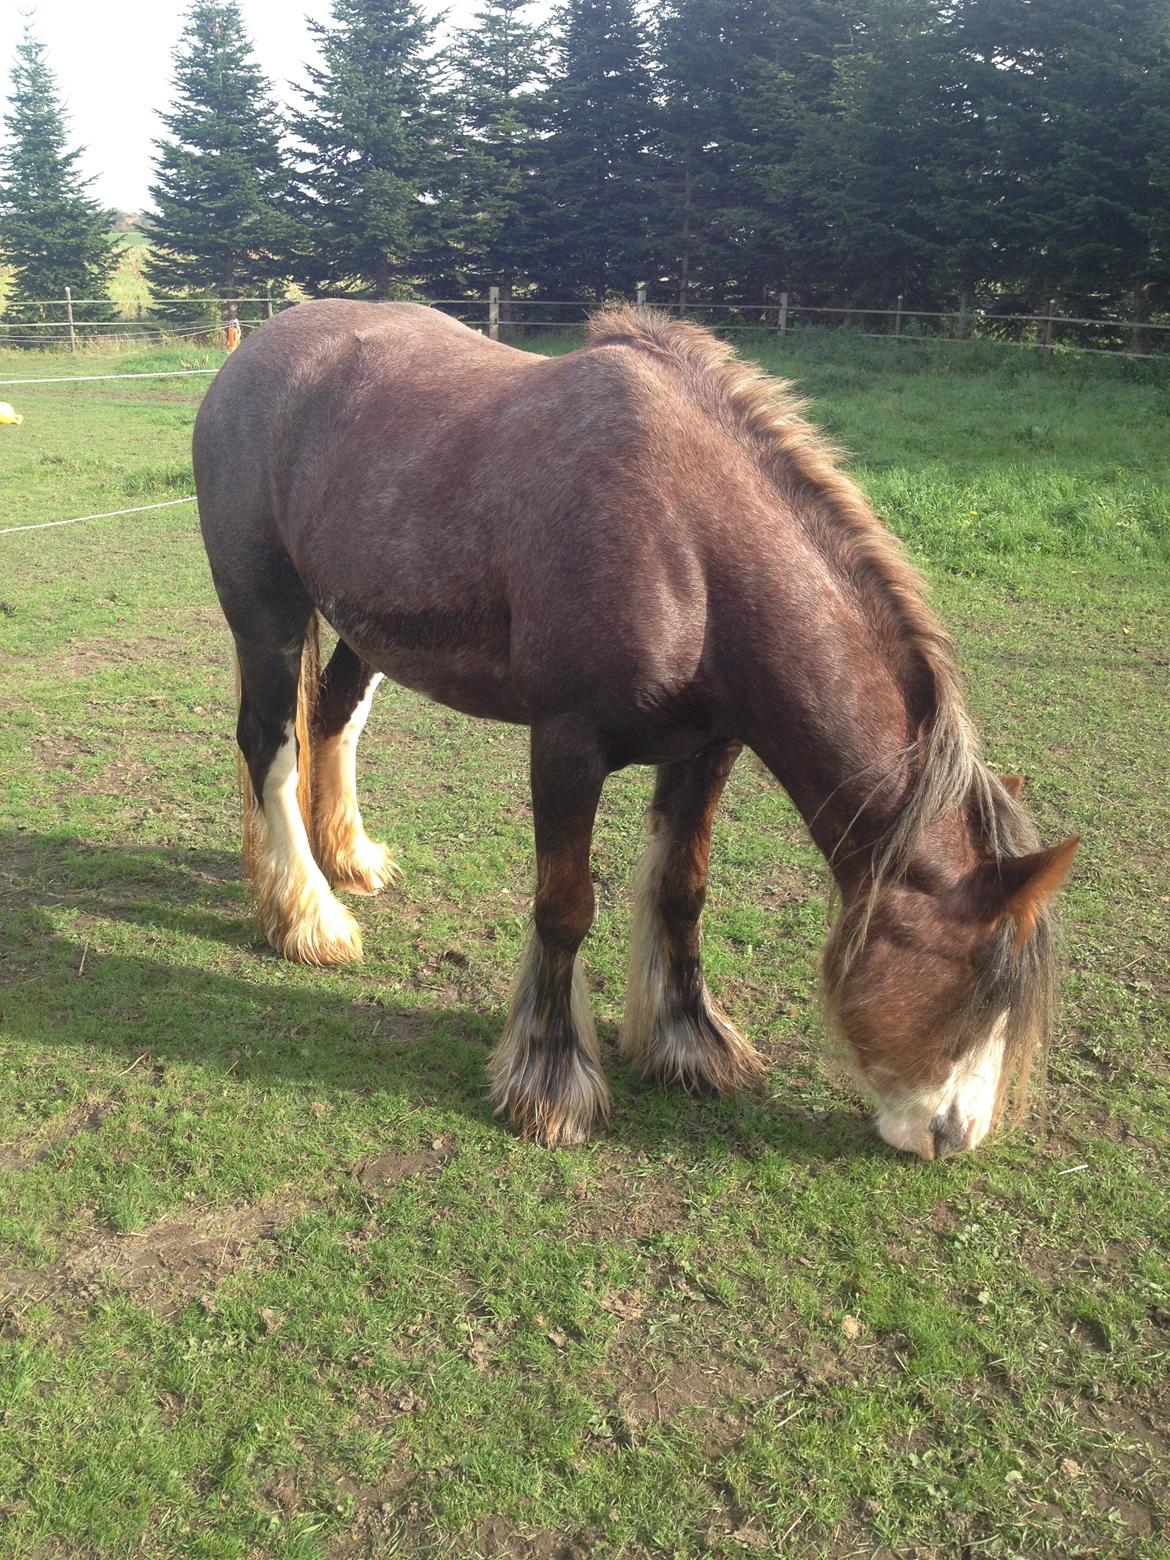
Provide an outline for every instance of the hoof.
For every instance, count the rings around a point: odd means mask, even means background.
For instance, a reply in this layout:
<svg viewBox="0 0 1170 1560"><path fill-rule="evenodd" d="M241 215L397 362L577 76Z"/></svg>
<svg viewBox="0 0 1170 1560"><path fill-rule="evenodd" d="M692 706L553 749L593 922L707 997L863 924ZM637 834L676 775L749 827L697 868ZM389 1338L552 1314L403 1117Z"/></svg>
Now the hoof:
<svg viewBox="0 0 1170 1560"><path fill-rule="evenodd" d="M371 897L401 881L401 872L386 846L375 842L363 835L350 848L339 852L322 867L332 887L337 890Z"/></svg>
<svg viewBox="0 0 1170 1560"><path fill-rule="evenodd" d="M286 907L261 902L259 909L260 928L272 947L287 960L319 967L330 967L361 961L363 954L362 937L359 925L349 910L334 898L322 881L323 893L304 897L291 913Z"/></svg>
<svg viewBox="0 0 1170 1560"><path fill-rule="evenodd" d="M659 1012L647 1025L644 1010L632 1011L628 1004L619 1044L620 1053L646 1077L661 1084L676 1087L696 1096L724 1096L759 1087L766 1073L766 1064L758 1052L735 1028L705 991L700 1009L695 1013Z"/></svg>
<svg viewBox="0 0 1170 1560"><path fill-rule="evenodd" d="M598 1066L580 1050L573 1053L544 1051L533 1037L519 1044L506 1033L489 1062L490 1098L496 1114L507 1118L518 1136L554 1149L588 1143L595 1124L608 1118L611 1100L610 1089Z"/></svg>

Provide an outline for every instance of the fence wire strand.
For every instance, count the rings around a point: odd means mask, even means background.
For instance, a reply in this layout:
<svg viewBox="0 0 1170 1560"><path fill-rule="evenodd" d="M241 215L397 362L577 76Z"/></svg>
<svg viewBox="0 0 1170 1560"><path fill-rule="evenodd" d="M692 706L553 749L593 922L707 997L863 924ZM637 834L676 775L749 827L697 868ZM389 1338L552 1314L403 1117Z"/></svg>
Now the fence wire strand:
<svg viewBox="0 0 1170 1560"><path fill-rule="evenodd" d="M12 534L71 526L86 522L131 515L175 507L196 502L196 495L191 495L186 497L144 505L130 507L108 512L96 513L60 520L0 528L0 536Z"/></svg>

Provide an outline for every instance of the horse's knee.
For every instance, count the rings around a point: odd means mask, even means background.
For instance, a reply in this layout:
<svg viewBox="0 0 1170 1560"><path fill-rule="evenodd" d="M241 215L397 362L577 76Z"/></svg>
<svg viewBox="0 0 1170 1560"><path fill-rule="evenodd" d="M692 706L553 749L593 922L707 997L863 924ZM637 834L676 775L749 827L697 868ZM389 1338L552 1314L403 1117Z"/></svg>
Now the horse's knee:
<svg viewBox="0 0 1170 1560"><path fill-rule="evenodd" d="M595 912L595 899L591 880L586 876L582 878L555 880L542 886L537 894L534 909L535 928L541 943L548 947L574 954L591 927Z"/></svg>

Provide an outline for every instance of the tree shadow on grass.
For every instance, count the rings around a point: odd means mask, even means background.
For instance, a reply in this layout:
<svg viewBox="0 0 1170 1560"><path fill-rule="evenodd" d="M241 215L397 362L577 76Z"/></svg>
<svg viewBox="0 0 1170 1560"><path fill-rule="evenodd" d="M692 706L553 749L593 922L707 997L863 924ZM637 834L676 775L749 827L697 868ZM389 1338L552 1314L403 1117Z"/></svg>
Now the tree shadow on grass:
<svg viewBox="0 0 1170 1560"><path fill-rule="evenodd" d="M258 944L240 892L238 856L218 852L86 842L72 836L0 831L0 1020L10 1036L56 1049L63 1046L200 1065L270 1088L312 1089L315 1097L393 1092L407 1105L454 1109L483 1127L493 1121L485 1096L485 1061L505 1016L502 1011L387 1000L361 967L324 973L285 963ZM609 1042L604 1060L615 1094L614 1120L598 1133L633 1151L659 1154L673 1147L719 1139L730 1153L754 1157L766 1147L802 1163L889 1156L858 1115L844 1110L815 1115L757 1096L728 1101L694 1100L651 1086L630 1071ZM240 968L206 968L207 951L190 938L239 950ZM125 935L85 937L111 921L132 928L143 951L124 952ZM78 917L75 931L61 931L62 913ZM213 963L231 955L212 950Z"/></svg>

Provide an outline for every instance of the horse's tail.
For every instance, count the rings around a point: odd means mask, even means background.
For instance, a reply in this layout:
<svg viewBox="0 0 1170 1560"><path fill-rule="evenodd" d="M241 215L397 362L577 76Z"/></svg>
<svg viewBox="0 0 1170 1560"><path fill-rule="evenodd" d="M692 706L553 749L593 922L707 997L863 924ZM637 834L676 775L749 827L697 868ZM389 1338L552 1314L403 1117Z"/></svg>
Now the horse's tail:
<svg viewBox="0 0 1170 1560"><path fill-rule="evenodd" d="M314 845L312 789L312 734L318 697L320 674L320 636L318 615L313 611L306 629L301 655L294 728L297 747L297 803L312 849ZM249 882L254 881L259 851L259 814L250 773L241 749L237 745L237 773L242 815L242 839L244 871ZM242 687L239 657L234 655L237 718L242 696Z"/></svg>

